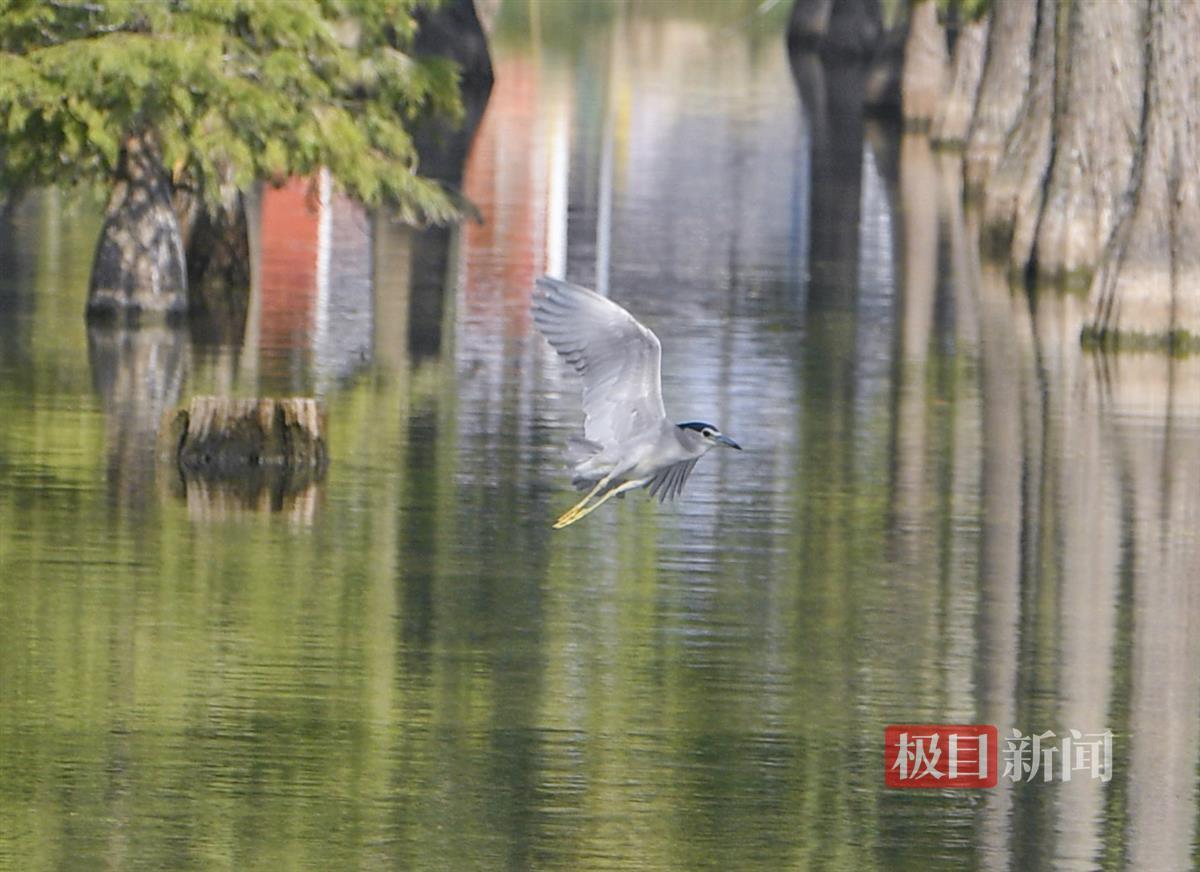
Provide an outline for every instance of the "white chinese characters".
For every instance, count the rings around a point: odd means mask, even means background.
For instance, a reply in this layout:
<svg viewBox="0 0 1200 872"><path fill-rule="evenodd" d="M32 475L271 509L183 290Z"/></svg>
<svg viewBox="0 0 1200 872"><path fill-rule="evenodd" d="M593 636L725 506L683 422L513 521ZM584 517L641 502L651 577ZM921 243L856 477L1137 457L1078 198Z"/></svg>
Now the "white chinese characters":
<svg viewBox="0 0 1200 872"><path fill-rule="evenodd" d="M1075 773L1087 773L1088 777L1108 783L1112 777L1112 731L1085 734L1073 728L1060 739L1053 731L1027 735L1014 728L1011 735L1004 737L1001 752L1004 768L1003 777L1014 782L1030 782L1040 777L1043 782L1054 780L1056 768L1060 781L1070 781Z"/></svg>

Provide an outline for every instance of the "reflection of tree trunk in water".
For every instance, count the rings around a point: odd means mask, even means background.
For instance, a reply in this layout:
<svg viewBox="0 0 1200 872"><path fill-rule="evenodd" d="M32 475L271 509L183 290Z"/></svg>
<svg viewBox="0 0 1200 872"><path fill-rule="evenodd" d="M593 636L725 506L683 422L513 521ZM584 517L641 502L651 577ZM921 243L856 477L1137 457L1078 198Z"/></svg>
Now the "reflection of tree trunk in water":
<svg viewBox="0 0 1200 872"><path fill-rule="evenodd" d="M807 52L791 55L792 67L807 117L811 143L807 312L808 337L803 358L803 382L812 386L807 395L818 399L821 405L804 414L804 426L821 431L805 437L805 444L845 446L845 456L827 458L822 474L830 477L829 487L848 488L853 475L853 456L849 449L855 430L856 311L858 280L863 140L864 132L862 98L864 65L854 60L822 61L815 53Z"/></svg>
<svg viewBox="0 0 1200 872"><path fill-rule="evenodd" d="M943 152L938 157L939 194L945 219L945 230L948 259L949 279L954 292L953 300L955 323L955 349L960 355L965 353L970 361L975 361L979 353L980 324L978 283L980 270L977 240L968 231L967 221L963 208L963 185L961 156Z"/></svg>
<svg viewBox="0 0 1200 872"><path fill-rule="evenodd" d="M110 198L96 250L89 290L87 313L90 320L122 321L147 316L160 319L182 316L187 310L185 263L179 226L172 206L170 186L158 146L150 133L128 137L122 147L117 170L117 181Z"/></svg>
<svg viewBox="0 0 1200 872"><path fill-rule="evenodd" d="M926 137L909 133L902 138L900 154L900 214L902 218L903 258L903 277L899 290L899 337L893 482L893 526L900 539L899 562L915 586L907 595L929 590L928 568L936 563L930 498L927 359L932 335L934 306L938 282L938 227L937 200L929 195L938 186L932 153ZM934 628L926 628L934 636Z"/></svg>
<svg viewBox="0 0 1200 872"><path fill-rule="evenodd" d="M106 416L109 498L114 507L145 508L155 497L155 445L158 426L164 411L178 402L188 364L187 345L180 329L147 326L135 330L92 326L88 331L88 349L94 388L100 397Z"/></svg>
<svg viewBox="0 0 1200 872"><path fill-rule="evenodd" d="M938 286L939 201L931 195L939 183L928 138L911 132L901 138L899 168L899 205L902 276L898 289L898 351L896 359L891 521L895 565L891 575L897 605L907 616L903 624L910 639L929 641L943 638L947 630L940 557L941 536L947 531L936 519L938 494L934 490L941 461L935 447L941 436L931 424L938 420L932 411L928 361L934 330L934 309ZM941 683L947 677L941 646L896 642L904 675ZM913 690L921 697L923 690L937 699L942 693L935 682ZM961 706L970 698L969 692L953 702Z"/></svg>
<svg viewBox="0 0 1200 872"><path fill-rule="evenodd" d="M436 357L441 353L447 295L454 292L455 282L452 272L451 241L459 237L456 229L441 227L415 231L412 248L407 348L414 359Z"/></svg>
<svg viewBox="0 0 1200 872"><path fill-rule="evenodd" d="M980 327L980 355L983 433L982 508L979 649L977 654L980 663L979 722L1001 726L1017 726L1017 681L1020 652L1024 446L1022 383L1027 366L1027 347L1014 340L1013 323L1022 321L1023 302L1012 295L1003 273L992 267L984 267L979 285ZM1002 779L996 789L987 793L981 839L985 869L1011 869L1011 819L1013 792L1010 784Z"/></svg>
<svg viewBox="0 0 1200 872"><path fill-rule="evenodd" d="M1077 295L1046 295L1037 297L1036 326L1047 408L1045 418L1047 467L1042 536L1053 559L1041 562L1042 572L1056 577L1058 622L1054 632L1059 675L1055 723L1091 734L1109 728L1113 688L1113 663L1122 554L1122 534L1116 460L1101 409L1100 386L1093 360L1081 352L1078 339L1086 314L1086 303ZM1079 775L1054 791L1056 840L1052 864L1057 868L1089 868L1098 861L1102 847L1105 789L1101 781Z"/></svg>
<svg viewBox="0 0 1200 872"><path fill-rule="evenodd" d="M1133 648L1130 738L1127 755L1117 758L1115 766L1124 762L1129 772L1127 859L1132 869L1190 869L1197 811L1195 786L1200 728L1196 713L1200 708L1200 609L1200 548L1195 533L1200 507L1200 363L1195 357L1181 360L1156 355L1122 355L1110 369L1110 414L1114 415L1127 503L1131 502L1133 588Z"/></svg>
<svg viewBox="0 0 1200 872"><path fill-rule="evenodd" d="M979 564L981 539L977 528L984 511L981 502L983 457L982 398L978 379L979 341L979 270L975 240L967 232L963 210L961 157L943 153L936 156L944 261L940 270L947 271L954 316L953 390L949 397L953 413L950 448L952 453L949 517L950 538L946 550L945 588L948 601L947 610L953 625L963 629L950 635L951 648L946 659L953 666L947 680L952 681L950 699L964 699L965 710L948 710L947 715L971 724L979 721L978 678Z"/></svg>
<svg viewBox="0 0 1200 872"><path fill-rule="evenodd" d="M792 55L792 67L809 122L811 149L809 276L807 299L810 310L854 311L857 296L863 147L864 143L863 94L865 67L854 61L823 62L812 53Z"/></svg>
<svg viewBox="0 0 1200 872"><path fill-rule="evenodd" d="M389 219L377 211L372 220L372 266L373 318L372 359L391 373L400 373L406 371L409 357L409 310L411 298L413 229Z"/></svg>

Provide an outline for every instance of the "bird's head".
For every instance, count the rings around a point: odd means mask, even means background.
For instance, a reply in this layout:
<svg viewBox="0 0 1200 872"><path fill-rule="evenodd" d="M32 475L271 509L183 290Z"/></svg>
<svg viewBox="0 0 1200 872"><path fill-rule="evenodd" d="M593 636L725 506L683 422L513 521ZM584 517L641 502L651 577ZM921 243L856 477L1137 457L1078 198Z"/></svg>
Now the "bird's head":
<svg viewBox="0 0 1200 872"><path fill-rule="evenodd" d="M728 437L722 434L716 426L705 422L689 421L677 425L681 430L690 431L696 434L704 441L700 444L707 443L708 447L719 445L735 449L741 450L741 446Z"/></svg>

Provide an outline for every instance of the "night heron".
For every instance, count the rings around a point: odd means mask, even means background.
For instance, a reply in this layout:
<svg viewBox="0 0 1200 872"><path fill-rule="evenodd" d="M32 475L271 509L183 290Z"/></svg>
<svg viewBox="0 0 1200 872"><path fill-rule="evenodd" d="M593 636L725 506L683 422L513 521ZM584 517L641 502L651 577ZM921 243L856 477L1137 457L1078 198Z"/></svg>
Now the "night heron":
<svg viewBox="0 0 1200 872"><path fill-rule="evenodd" d="M740 450L740 446L709 423L693 421L677 424L668 421L661 392L661 347L658 337L619 305L589 289L550 277L537 278L532 305L534 322L553 347L581 375L583 382L584 436L572 438L573 483L579 490L589 488L587 495L554 523L557 530L585 517L612 497L643 486L661 502L678 496L697 461L713 447L720 445Z"/></svg>

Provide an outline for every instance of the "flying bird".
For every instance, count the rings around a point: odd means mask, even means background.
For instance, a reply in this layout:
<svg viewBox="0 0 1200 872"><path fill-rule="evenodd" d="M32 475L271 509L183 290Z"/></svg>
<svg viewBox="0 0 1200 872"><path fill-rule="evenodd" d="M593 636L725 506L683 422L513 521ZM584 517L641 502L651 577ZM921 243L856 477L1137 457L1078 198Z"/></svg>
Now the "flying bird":
<svg viewBox="0 0 1200 872"><path fill-rule="evenodd" d="M589 493L555 521L556 530L582 519L609 499L637 488L645 488L661 502L678 496L698 460L716 445L741 450L740 446L712 424L696 421L673 424L667 417L661 389L661 345L657 336L619 305L589 289L554 278L537 278L531 304L534 322L551 345L583 378L584 435L570 440L574 486Z"/></svg>

